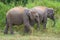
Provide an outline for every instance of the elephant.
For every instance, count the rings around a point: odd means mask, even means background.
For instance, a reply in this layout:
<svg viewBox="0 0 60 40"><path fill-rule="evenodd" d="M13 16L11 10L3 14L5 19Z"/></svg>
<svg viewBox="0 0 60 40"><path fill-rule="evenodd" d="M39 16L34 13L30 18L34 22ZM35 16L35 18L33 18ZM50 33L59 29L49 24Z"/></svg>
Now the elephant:
<svg viewBox="0 0 60 40"><path fill-rule="evenodd" d="M40 24L42 23L43 25L43 29L46 29L47 19L48 18L49 18L54 21L53 27L54 25L55 27L55 22L54 13L54 9L53 8L49 8L44 6L38 6L31 8L33 9L39 14ZM32 25L34 24L33 22Z"/></svg>
<svg viewBox="0 0 60 40"><path fill-rule="evenodd" d="M29 29L33 26L30 24L30 21L36 21L37 25L40 25L39 18L39 17L38 13L32 10L25 7L22 7L18 6L20 7L15 7L9 10L6 15L6 26L4 32L4 34L8 34L8 29L10 29L10 34L13 34L13 30L12 26L15 25L19 25L24 24L24 32L27 33L31 30Z"/></svg>

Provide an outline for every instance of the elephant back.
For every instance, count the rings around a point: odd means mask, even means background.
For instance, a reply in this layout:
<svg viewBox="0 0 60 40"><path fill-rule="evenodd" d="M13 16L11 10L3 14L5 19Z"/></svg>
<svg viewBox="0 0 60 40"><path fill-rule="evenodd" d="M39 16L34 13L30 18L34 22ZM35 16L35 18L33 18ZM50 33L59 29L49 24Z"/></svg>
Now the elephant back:
<svg viewBox="0 0 60 40"><path fill-rule="evenodd" d="M39 6L35 7L34 8L34 9L39 10L43 12L45 12L45 11L47 7Z"/></svg>
<svg viewBox="0 0 60 40"><path fill-rule="evenodd" d="M14 12L18 12L23 13L24 12L24 8L22 7L15 7L11 9L7 12L7 16L10 12L10 14Z"/></svg>

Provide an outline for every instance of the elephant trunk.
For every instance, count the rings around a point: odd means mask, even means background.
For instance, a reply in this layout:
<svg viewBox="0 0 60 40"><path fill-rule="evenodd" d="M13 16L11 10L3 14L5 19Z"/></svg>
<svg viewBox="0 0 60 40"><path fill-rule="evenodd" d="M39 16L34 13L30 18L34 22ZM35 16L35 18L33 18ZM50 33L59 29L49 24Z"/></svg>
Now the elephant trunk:
<svg viewBox="0 0 60 40"><path fill-rule="evenodd" d="M54 16L52 19L54 23L53 26L54 27L56 23L55 20Z"/></svg>

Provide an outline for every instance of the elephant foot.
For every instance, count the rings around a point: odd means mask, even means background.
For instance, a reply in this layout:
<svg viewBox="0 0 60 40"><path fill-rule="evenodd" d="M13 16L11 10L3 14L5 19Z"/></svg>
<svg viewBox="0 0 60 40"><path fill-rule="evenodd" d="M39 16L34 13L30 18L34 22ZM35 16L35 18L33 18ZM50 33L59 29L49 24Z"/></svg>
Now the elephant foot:
<svg viewBox="0 0 60 40"><path fill-rule="evenodd" d="M47 32L47 28L45 28L44 27L43 32Z"/></svg>
<svg viewBox="0 0 60 40"><path fill-rule="evenodd" d="M30 32L30 28L26 27L25 26L24 33L29 33Z"/></svg>
<svg viewBox="0 0 60 40"><path fill-rule="evenodd" d="M4 34L8 34L8 32L4 32Z"/></svg>
<svg viewBox="0 0 60 40"><path fill-rule="evenodd" d="M25 30L24 29L24 33L29 33L29 31Z"/></svg>
<svg viewBox="0 0 60 40"><path fill-rule="evenodd" d="M14 32L9 33L12 34L14 34Z"/></svg>

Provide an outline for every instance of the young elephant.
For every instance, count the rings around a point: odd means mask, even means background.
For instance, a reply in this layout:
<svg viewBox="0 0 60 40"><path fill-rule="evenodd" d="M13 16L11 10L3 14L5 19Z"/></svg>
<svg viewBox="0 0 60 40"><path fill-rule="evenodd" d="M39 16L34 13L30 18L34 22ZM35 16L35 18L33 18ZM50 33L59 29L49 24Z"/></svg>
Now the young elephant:
<svg viewBox="0 0 60 40"><path fill-rule="evenodd" d="M36 19L37 23L39 23L38 13L35 12L26 8L22 7L15 7L11 9L7 12L6 17L6 27L4 31L4 34L7 34L8 32L8 28L10 28L10 33L13 34L13 31L12 26L15 25L19 25L24 24L25 28L24 32L29 32L30 30L31 25L30 24L30 20L35 20ZM36 17L36 16L37 16L38 17ZM38 24L38 25L39 25L40 24Z"/></svg>
<svg viewBox="0 0 60 40"><path fill-rule="evenodd" d="M46 29L47 19L48 18L52 19L54 22L54 26L55 24L54 13L54 12L53 8L51 8L40 6L36 6L38 7L31 8L33 9L39 14L40 22L41 23L43 24L43 28Z"/></svg>

